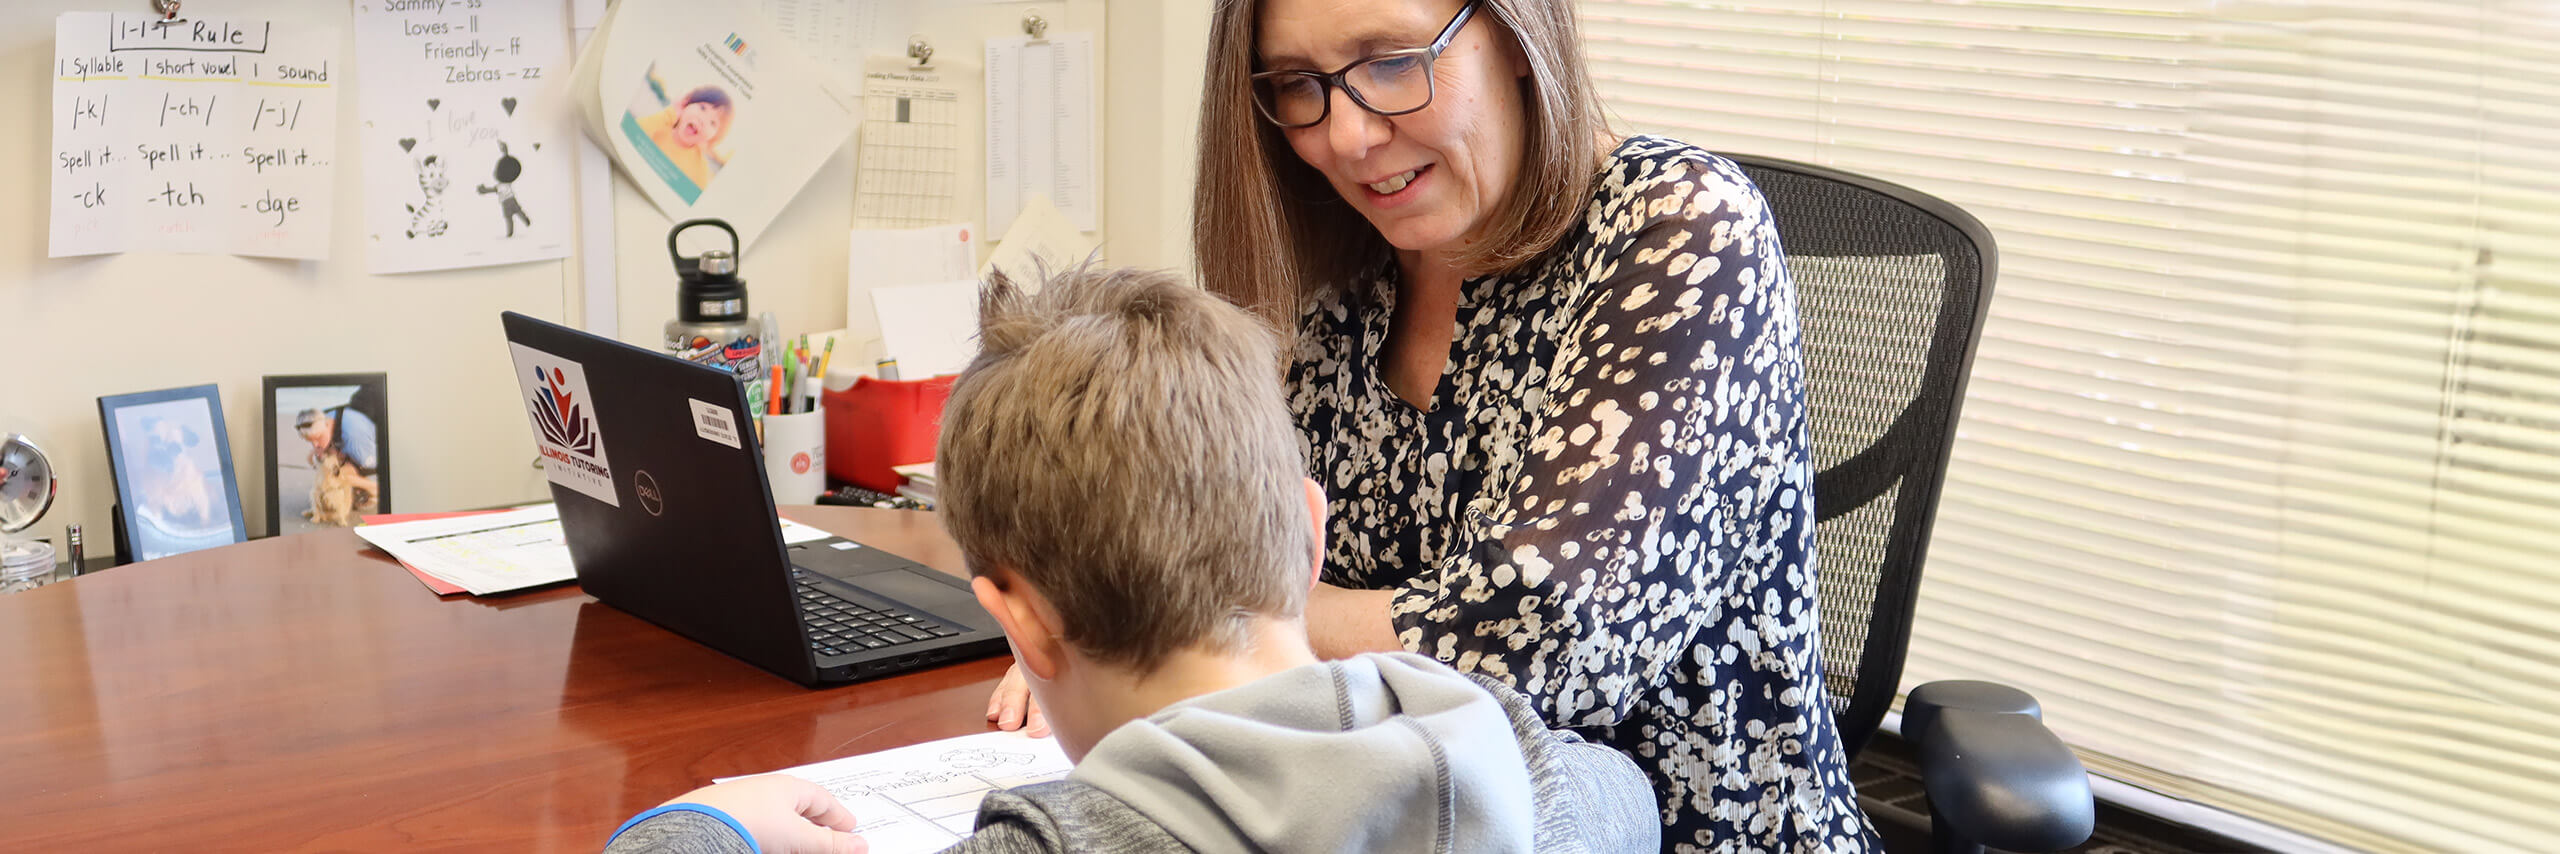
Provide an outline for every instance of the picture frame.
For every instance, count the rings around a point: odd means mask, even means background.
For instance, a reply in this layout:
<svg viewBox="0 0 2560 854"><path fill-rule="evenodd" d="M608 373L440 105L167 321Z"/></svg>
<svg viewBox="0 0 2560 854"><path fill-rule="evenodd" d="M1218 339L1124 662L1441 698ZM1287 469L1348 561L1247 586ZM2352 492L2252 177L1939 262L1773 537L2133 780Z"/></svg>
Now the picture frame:
<svg viewBox="0 0 2560 854"><path fill-rule="evenodd" d="M262 382L263 441L265 445L266 535L272 536L359 525L363 516L391 512L392 478L387 373L267 375Z"/></svg>
<svg viewBox="0 0 2560 854"><path fill-rule="evenodd" d="M149 560L247 540L246 529L218 387L204 385L99 397L98 404L118 504L115 518L125 533L125 562Z"/></svg>

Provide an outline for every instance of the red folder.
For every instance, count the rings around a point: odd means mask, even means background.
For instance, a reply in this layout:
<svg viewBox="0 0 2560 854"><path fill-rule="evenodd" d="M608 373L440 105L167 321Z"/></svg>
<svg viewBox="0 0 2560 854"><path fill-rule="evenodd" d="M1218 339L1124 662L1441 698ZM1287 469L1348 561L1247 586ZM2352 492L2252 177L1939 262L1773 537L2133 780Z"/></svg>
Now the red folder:
<svg viewBox="0 0 2560 854"><path fill-rule="evenodd" d="M498 510L474 510L453 512L367 515L363 517L364 524L386 524L480 515L504 511ZM405 562L394 560L429 589L440 596L447 596L467 593L466 589L451 584L421 571Z"/></svg>

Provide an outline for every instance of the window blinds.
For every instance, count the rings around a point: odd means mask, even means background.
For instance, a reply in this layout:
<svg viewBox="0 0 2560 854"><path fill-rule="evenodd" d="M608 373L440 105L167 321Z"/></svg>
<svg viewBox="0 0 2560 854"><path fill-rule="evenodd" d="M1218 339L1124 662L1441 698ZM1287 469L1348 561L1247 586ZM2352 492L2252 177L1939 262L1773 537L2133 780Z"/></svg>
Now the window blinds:
<svg viewBox="0 0 2560 854"><path fill-rule="evenodd" d="M1995 678L2039 695L2051 725L2104 775L2347 846L2381 850L2541 850L2560 839L2560 194L2560 3L2549 0L2027 0L1976 2L1913 0L1581 0L1586 49L1603 94L1628 129L1869 173L1940 195L1980 216L1999 237L2002 265L1926 572L1906 684L1944 678Z"/></svg>

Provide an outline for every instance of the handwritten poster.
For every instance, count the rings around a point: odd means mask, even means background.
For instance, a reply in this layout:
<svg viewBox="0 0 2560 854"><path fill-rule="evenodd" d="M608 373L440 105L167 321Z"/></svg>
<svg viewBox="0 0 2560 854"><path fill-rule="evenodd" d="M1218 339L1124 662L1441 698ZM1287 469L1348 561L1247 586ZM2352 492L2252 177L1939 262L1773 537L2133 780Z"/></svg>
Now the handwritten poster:
<svg viewBox="0 0 2560 854"><path fill-rule="evenodd" d="M570 54L566 0L357 0L353 14L362 81L359 97L368 272L382 274L491 265L567 257L575 236L573 177L576 163L566 105L544 95L556 92Z"/></svg>
<svg viewBox="0 0 2560 854"><path fill-rule="evenodd" d="M58 16L49 253L53 257L145 250L315 259L325 256L330 234L337 121L339 34L333 29L290 21L193 17L170 23L152 15L76 12Z"/></svg>

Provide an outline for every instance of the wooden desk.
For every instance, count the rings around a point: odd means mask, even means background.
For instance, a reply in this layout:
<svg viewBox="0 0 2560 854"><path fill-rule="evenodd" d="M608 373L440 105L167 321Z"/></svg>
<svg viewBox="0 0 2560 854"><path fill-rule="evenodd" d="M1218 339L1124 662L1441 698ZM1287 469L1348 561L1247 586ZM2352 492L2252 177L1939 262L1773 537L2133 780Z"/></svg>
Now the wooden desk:
<svg viewBox="0 0 2560 854"><path fill-rule="evenodd" d="M345 531L259 541L124 567L0 598L0 851L596 851L621 819L716 777L752 773L985 730L984 705L1009 661L998 658L838 689L811 691L596 602L573 586L483 599L438 597ZM826 507L787 509L789 516L958 574L960 556L929 513Z"/></svg>

